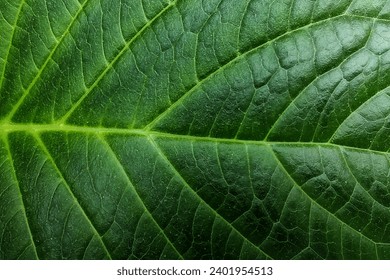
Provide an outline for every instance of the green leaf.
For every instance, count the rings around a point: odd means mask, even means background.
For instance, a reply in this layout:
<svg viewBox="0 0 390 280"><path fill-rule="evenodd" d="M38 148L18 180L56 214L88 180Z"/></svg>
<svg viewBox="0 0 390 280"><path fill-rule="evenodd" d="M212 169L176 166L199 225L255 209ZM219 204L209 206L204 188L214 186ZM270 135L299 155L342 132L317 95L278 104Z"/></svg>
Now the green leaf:
<svg viewBox="0 0 390 280"><path fill-rule="evenodd" d="M390 259L390 1L342 0L281 0L120 0L6 0L0 2L0 259Z"/></svg>

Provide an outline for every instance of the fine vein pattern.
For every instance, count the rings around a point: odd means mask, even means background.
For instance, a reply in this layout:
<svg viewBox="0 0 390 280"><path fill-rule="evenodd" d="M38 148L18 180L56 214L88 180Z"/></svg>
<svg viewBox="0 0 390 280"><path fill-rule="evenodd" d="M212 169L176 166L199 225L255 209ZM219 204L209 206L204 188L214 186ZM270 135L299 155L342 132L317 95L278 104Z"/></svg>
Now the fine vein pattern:
<svg viewBox="0 0 390 280"><path fill-rule="evenodd" d="M0 259L390 259L390 1L340 0L284 0L119 0L6 0L0 2Z"/></svg>

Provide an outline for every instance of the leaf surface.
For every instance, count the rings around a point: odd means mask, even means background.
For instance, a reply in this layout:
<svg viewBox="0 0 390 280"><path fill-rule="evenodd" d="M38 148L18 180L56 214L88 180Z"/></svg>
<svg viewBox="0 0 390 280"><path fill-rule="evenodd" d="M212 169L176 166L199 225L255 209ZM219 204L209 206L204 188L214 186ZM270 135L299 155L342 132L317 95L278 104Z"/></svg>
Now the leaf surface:
<svg viewBox="0 0 390 280"><path fill-rule="evenodd" d="M390 259L390 120L390 1L383 0L372 3L363 0L319 1L297 0L270 1L266 0L123 0L119 1L97 0L7 0L0 3L0 259Z"/></svg>

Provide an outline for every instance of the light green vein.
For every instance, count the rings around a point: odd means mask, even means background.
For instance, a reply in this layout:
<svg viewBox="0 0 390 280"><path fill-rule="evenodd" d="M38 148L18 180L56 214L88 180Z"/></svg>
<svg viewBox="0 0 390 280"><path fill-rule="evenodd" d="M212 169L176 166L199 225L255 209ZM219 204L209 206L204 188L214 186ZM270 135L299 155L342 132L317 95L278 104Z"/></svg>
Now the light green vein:
<svg viewBox="0 0 390 280"><path fill-rule="evenodd" d="M349 172L356 182L362 189L372 201L373 201L384 208L389 209L390 207L387 206L382 203L373 197L369 190L365 188L364 189L364 184L361 183L358 179L355 174L352 170L350 164L347 160L345 154L344 150L343 152L343 147L339 147L339 150L345 166ZM387 158L386 158L387 160L389 159Z"/></svg>
<svg viewBox="0 0 390 280"><path fill-rule="evenodd" d="M173 172L182 182L194 196L198 198L205 206L207 206L214 215L219 218L235 232L240 236L244 239L243 240L247 242L256 248L259 252L263 254L266 258L273 259L272 257L265 252L263 250L248 239L236 228L215 210L201 197L200 197L198 193L194 191L194 189L190 186L176 169L154 140L153 137L148 137L148 139L159 155L171 168Z"/></svg>
<svg viewBox="0 0 390 280"><path fill-rule="evenodd" d="M3 85L5 77L5 73L7 65L9 62L9 56L16 29L17 25L17 23L21 15L21 12L26 1L27 0L22 0L19 5L18 10L16 14L15 21L12 27L12 32L9 44L7 50L5 61L5 63L2 70L2 74L0 80L0 96L1 94Z"/></svg>
<svg viewBox="0 0 390 280"><path fill-rule="evenodd" d="M381 155L389 156L390 152L350 146L325 142L299 142L277 141L251 140L221 138L205 136L198 136L184 135L138 129L118 128L94 127L87 127L70 125L40 124L15 124L11 123L5 124L0 124L0 135L6 135L13 132L25 132L33 134L47 132L64 132L66 133L70 132L86 134L119 135L119 134L126 135L138 135L158 137L173 139L177 140L200 141L217 142L221 143L261 145L274 145L299 146L303 147L310 146L337 147L343 147L347 149Z"/></svg>
<svg viewBox="0 0 390 280"><path fill-rule="evenodd" d="M58 48L62 43L68 34L70 34L70 31L72 27L90 0L86 0L79 8L79 9L76 14L73 18L70 23L67 27L63 34L49 54L45 61L42 65L37 73L34 78L29 85L24 91L23 94L18 101L12 108L12 109L4 119L4 121L10 121L23 103L26 98L29 94L31 90L40 78L46 67L51 60L53 56Z"/></svg>
<svg viewBox="0 0 390 280"><path fill-rule="evenodd" d="M176 1L173 1L168 5L155 16L150 20L130 39L124 46L121 50L109 64L105 68L90 87L87 90L73 105L67 112L65 115L60 118L57 122L62 124L66 123L67 120L72 114L82 103L92 91L100 82L105 76L114 66L117 61L121 58L123 54L125 54L127 50L129 50L134 41L136 40L158 19L167 11L176 4Z"/></svg>
<svg viewBox="0 0 390 280"><path fill-rule="evenodd" d="M144 203L139 194L137 190L131 180L130 177L127 172L126 172L117 155L110 146L105 138L101 137L98 138L107 149L111 155L120 171L124 176L128 182L128 185L133 193L136 195L137 199L140 204L152 221L162 234L166 240L167 242L173 249L181 259L184 259L182 255L177 250L168 237L165 233L164 229L160 226Z"/></svg>
<svg viewBox="0 0 390 280"><path fill-rule="evenodd" d="M195 85L186 92L179 98L170 106L163 111L147 124L144 128L146 130L152 130L155 125L166 116L173 111L178 107L188 98L198 90L206 82L210 80L214 77L219 73L223 71L248 55L274 43L276 41L296 32L304 30L308 28L322 24L326 22L340 18L356 18L374 20L378 19L363 16L349 15L339 15L334 17L329 18L305 25L293 30L284 33L266 42L254 47L249 49L235 57L231 60L224 64L219 66L218 68L211 72L202 79L198 81Z"/></svg>
<svg viewBox="0 0 390 280"><path fill-rule="evenodd" d="M283 110L278 116L276 120L275 120L264 138L266 140L270 137L273 131L283 119L283 118L296 103L306 92L306 91L318 81L333 71L337 69L341 69L341 68L345 62L346 62L359 52L363 50L368 42L370 36L367 36L367 39L363 47L359 48L353 52L349 54L337 65L332 65L332 67L323 73L316 77L301 90L300 91ZM327 103L324 107L324 109L321 114L320 119L322 119L323 114L325 110L325 107L328 103L330 98L333 93L334 92L332 92L328 99ZM318 120L317 126L314 132L313 137L313 138L316 136L320 122Z"/></svg>
<svg viewBox="0 0 390 280"><path fill-rule="evenodd" d="M350 113L342 122L341 121L337 128L334 132L329 138L328 142L333 142L338 139L337 138L339 132L342 127L357 113L357 111L361 110L368 104L376 98L385 93L388 95L390 93L386 93L386 91L390 89L390 85L378 91L373 95L366 100L352 111Z"/></svg>
<svg viewBox="0 0 390 280"><path fill-rule="evenodd" d="M342 220L333 213L328 210L321 205L306 193L295 180L286 169L283 164L275 153L273 148L270 144L268 147L278 164L278 165L282 170L285 174L291 181L294 185L294 187L298 189L305 197L307 197L310 202L314 204L320 209L321 209L326 213L338 221L343 225L363 238L367 239L375 245L378 244L378 243L364 235L356 229L351 226Z"/></svg>
<svg viewBox="0 0 390 280"><path fill-rule="evenodd" d="M18 194L20 199L21 204L21 209L23 213L24 218L26 227L30 238L32 247L33 247L34 253L37 259L39 259L36 246L35 243L32 233L31 229L27 215L25 204L18 180L15 169L13 159L9 145L8 138L7 140L6 136L1 137L1 138L5 145L8 155L9 160L12 167L12 174L11 174L14 179Z"/></svg>
<svg viewBox="0 0 390 280"><path fill-rule="evenodd" d="M81 213L89 224L93 232L93 235L97 237L102 246L103 249L109 258L112 259L112 258L108 250L99 233L93 224L92 221L81 206L78 200L67 182L64 177L62 173L58 167L54 159L51 155L46 146L41 139L39 135L40 134L34 133L36 134L32 134L40 147L45 154L48 159L52 164L55 170L60 177L65 186L73 200L80 210Z"/></svg>

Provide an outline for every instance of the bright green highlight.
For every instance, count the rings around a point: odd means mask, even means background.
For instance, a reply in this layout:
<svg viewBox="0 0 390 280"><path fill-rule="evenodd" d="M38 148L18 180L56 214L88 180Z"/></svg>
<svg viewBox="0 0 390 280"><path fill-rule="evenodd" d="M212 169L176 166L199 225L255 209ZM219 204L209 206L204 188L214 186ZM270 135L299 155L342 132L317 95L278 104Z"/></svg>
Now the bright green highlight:
<svg viewBox="0 0 390 280"><path fill-rule="evenodd" d="M117 0L18 0L0 2L0 175L0 259L390 259L390 121L390 1L383 0L370 4L362 0L322 1L214 0Z"/></svg>

